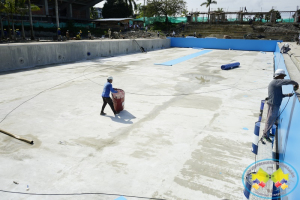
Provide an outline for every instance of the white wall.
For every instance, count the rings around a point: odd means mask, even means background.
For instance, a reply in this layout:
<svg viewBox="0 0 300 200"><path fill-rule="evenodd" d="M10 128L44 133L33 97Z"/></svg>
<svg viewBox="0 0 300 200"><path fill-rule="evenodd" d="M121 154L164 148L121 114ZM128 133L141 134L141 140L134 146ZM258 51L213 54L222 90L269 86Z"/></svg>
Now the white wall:
<svg viewBox="0 0 300 200"><path fill-rule="evenodd" d="M28 44L8 44L0 45L0 71L7 71L50 64L72 62L100 57L113 56L123 54L128 54L138 52L140 51L139 47L134 40L123 39L125 40L113 40L91 41L79 41L57 42L34 43ZM137 41L145 50L149 51L157 49L166 48L170 47L170 39L138 39ZM89 52L91 56L87 56Z"/></svg>

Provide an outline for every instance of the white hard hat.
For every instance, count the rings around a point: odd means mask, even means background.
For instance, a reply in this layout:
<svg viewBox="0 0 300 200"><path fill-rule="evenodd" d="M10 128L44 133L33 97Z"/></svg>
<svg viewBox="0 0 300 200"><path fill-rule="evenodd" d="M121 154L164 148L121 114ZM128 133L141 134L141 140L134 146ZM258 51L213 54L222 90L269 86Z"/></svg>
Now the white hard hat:
<svg viewBox="0 0 300 200"><path fill-rule="evenodd" d="M285 42L284 47L288 48L290 46L288 45L290 44L286 43Z"/></svg>
<svg viewBox="0 0 300 200"><path fill-rule="evenodd" d="M109 80L113 80L113 78L114 77L110 76L106 79Z"/></svg>
<svg viewBox="0 0 300 200"><path fill-rule="evenodd" d="M277 69L275 72L274 77L276 77L280 75L285 75L286 77L285 70L281 69Z"/></svg>

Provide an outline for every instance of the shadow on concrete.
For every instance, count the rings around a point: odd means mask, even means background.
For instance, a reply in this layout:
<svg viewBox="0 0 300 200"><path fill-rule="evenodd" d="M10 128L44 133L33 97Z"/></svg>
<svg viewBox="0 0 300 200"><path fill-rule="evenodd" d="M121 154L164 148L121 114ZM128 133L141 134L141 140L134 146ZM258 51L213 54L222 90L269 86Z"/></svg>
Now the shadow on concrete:
<svg viewBox="0 0 300 200"><path fill-rule="evenodd" d="M130 120L137 118L129 112L125 110L121 111L118 115L114 116L105 116L111 118L112 121L125 124L132 124L134 123Z"/></svg>

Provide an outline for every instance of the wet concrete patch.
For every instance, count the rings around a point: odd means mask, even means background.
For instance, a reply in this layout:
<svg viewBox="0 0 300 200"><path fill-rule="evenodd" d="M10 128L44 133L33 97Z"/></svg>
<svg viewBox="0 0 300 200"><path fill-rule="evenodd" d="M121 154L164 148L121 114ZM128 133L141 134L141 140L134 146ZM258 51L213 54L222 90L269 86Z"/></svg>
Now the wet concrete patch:
<svg viewBox="0 0 300 200"><path fill-rule="evenodd" d="M115 161L108 162L108 163L115 171L119 173L121 172L127 174L127 164L125 163L123 163L117 160L113 160Z"/></svg>
<svg viewBox="0 0 300 200"><path fill-rule="evenodd" d="M155 156L155 152L153 150L147 149L141 149L143 150L138 150L132 153L131 156L135 157L136 158L148 158L153 157Z"/></svg>
<svg viewBox="0 0 300 200"><path fill-rule="evenodd" d="M91 137L79 137L81 138L70 140L80 145L93 148L98 151L102 151L104 148L109 147L113 145L115 145L115 143L113 139L98 139Z"/></svg>
<svg viewBox="0 0 300 200"><path fill-rule="evenodd" d="M32 145L25 142L21 141L9 136L2 133L0 133L1 134L0 145L0 154L9 154L22 150L28 149L39 148L40 147L42 142L36 137L32 135L29 134L25 135L18 135L23 138L34 141L34 144Z"/></svg>
<svg viewBox="0 0 300 200"><path fill-rule="evenodd" d="M204 109L213 111L218 110L222 103L222 99L221 98L205 96L197 95L188 95L186 96L185 96L179 100L172 103L171 105L175 107L193 108L198 109Z"/></svg>
<svg viewBox="0 0 300 200"><path fill-rule="evenodd" d="M216 75L211 75L211 71L210 73L209 71L205 69L201 69L201 74L199 73L193 73L185 74L184 77L186 77L193 81L194 80L200 81L198 82L201 84L205 84L210 83L210 84L214 83L218 83L219 81L224 80L224 78L220 76Z"/></svg>

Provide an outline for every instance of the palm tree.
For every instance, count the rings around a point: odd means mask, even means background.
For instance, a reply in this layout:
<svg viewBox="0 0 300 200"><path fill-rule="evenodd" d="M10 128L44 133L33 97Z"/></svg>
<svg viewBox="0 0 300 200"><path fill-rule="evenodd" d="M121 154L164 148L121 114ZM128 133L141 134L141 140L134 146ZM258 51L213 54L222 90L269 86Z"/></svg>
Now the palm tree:
<svg viewBox="0 0 300 200"><path fill-rule="evenodd" d="M7 0L3 3L4 2L0 2L2 10L1 8L1 10L6 13L8 20L8 28L9 38L12 39L11 31L10 26L10 16L12 19L12 28L13 34L15 37L14 24L14 20L13 16L16 12L15 5L15 0Z"/></svg>
<svg viewBox="0 0 300 200"><path fill-rule="evenodd" d="M210 23L210 16L209 18L210 14L210 5L213 4L217 4L217 2L213 0L214 1L210 0L207 0L207 1L201 4L200 6L207 5L205 6L209 8L208 11L208 20Z"/></svg>
<svg viewBox="0 0 300 200"><path fill-rule="evenodd" d="M223 8L217 8L217 11L215 11L216 13L220 13L224 12Z"/></svg>
<svg viewBox="0 0 300 200"><path fill-rule="evenodd" d="M29 14L30 26L31 40L34 40L33 23L32 20L32 14L31 5L31 1L29 0L28 1Z"/></svg>
<svg viewBox="0 0 300 200"><path fill-rule="evenodd" d="M25 35L24 26L23 17L28 13L29 9L28 5L26 5L26 1L28 0L18 0L16 4L16 9L18 14L19 13L21 15L22 29L22 38L25 39ZM33 4L31 4L31 10L33 11L37 11L41 9L37 6Z"/></svg>
<svg viewBox="0 0 300 200"><path fill-rule="evenodd" d="M129 8L133 15L133 10L137 10L137 6L135 0L123 0L123 3L124 1Z"/></svg>
<svg viewBox="0 0 300 200"><path fill-rule="evenodd" d="M223 11L223 8L217 8L217 11L214 12L217 14L218 20L221 20L221 16L222 18L221 14L225 11Z"/></svg>
<svg viewBox="0 0 300 200"><path fill-rule="evenodd" d="M2 2L0 2L0 22L1 34L1 38L0 39L4 39L4 33L2 21L1 13L4 12L4 6Z"/></svg>

